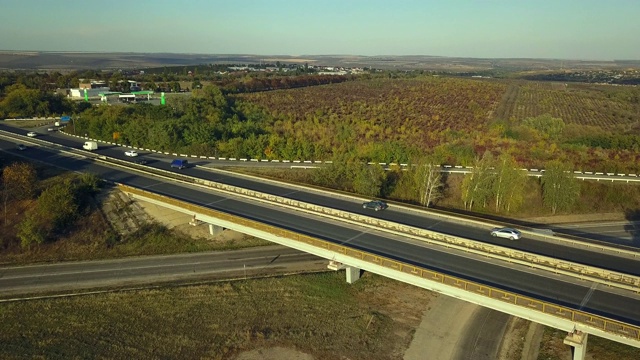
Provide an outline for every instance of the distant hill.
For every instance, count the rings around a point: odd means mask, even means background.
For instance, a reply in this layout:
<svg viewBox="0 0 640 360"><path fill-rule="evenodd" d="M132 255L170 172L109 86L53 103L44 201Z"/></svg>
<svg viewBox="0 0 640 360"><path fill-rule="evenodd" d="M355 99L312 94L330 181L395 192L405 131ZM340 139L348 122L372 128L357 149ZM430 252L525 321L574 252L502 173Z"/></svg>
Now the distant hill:
<svg viewBox="0 0 640 360"><path fill-rule="evenodd" d="M281 55L203 54L151 53L70 52L4 51L0 51L0 70L53 70L62 71L93 69L113 70L118 69L138 69L151 67L192 65L221 63L230 64L285 63L306 63L313 65L352 67L372 67L380 69L417 70L458 72L472 72L494 70L514 71L535 70L590 69L588 70L640 67L640 61L632 60L608 61L592 61L549 59L493 59L459 58L418 55L402 56L317 55L303 55L297 56Z"/></svg>

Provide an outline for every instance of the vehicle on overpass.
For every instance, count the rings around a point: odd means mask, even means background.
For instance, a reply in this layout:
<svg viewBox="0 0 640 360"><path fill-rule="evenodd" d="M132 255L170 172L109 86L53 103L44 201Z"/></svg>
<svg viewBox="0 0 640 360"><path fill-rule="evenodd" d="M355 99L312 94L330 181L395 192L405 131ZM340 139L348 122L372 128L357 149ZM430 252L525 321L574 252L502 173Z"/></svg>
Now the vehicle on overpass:
<svg viewBox="0 0 640 360"><path fill-rule="evenodd" d="M129 157L137 157L139 154L134 150L128 150L130 151L125 151L125 155Z"/></svg>
<svg viewBox="0 0 640 360"><path fill-rule="evenodd" d="M372 210L378 211L386 209L388 206L384 201L376 200L371 200L373 201L366 202L361 205L365 209L374 209Z"/></svg>
<svg viewBox="0 0 640 360"><path fill-rule="evenodd" d="M30 137L36 137L37 135L38 134L32 131L31 131L27 133L27 136Z"/></svg>
<svg viewBox="0 0 640 360"><path fill-rule="evenodd" d="M90 151L97 150L98 148L98 143L95 141L87 141L82 145L83 149Z"/></svg>
<svg viewBox="0 0 640 360"><path fill-rule="evenodd" d="M517 240L521 239L522 236L520 231L512 228L496 228L492 229L491 234L493 237L497 237L504 238L511 240Z"/></svg>
<svg viewBox="0 0 640 360"><path fill-rule="evenodd" d="M184 159L174 159L171 164L171 168L174 168L183 169L188 167L188 161Z"/></svg>

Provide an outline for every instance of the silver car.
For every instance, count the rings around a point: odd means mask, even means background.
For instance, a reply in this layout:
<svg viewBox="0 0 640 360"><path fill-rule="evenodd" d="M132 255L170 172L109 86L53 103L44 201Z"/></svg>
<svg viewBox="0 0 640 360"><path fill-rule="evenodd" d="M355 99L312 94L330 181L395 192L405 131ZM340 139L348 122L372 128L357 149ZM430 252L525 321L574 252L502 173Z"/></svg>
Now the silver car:
<svg viewBox="0 0 640 360"><path fill-rule="evenodd" d="M522 236L521 232L515 229L511 228L496 228L492 229L491 234L494 237L498 237L505 238L511 240L519 240Z"/></svg>

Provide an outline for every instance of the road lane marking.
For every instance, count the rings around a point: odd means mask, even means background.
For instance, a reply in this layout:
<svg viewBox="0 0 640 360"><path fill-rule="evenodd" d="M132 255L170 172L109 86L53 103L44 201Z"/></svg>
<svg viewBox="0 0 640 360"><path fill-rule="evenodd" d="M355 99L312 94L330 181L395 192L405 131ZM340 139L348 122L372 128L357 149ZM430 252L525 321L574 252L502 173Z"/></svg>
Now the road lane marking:
<svg viewBox="0 0 640 360"><path fill-rule="evenodd" d="M360 233L340 243L341 244L346 244L355 239L365 234L369 233L369 230L367 230L365 231Z"/></svg>
<svg viewBox="0 0 640 360"><path fill-rule="evenodd" d="M598 284L594 282L593 284L585 296L580 304L579 309L582 310L582 309L590 299Z"/></svg>
<svg viewBox="0 0 640 360"><path fill-rule="evenodd" d="M207 206L222 202L230 199L228 198L222 198L222 199L215 201L204 204L204 206Z"/></svg>
<svg viewBox="0 0 640 360"><path fill-rule="evenodd" d="M143 189L147 189L153 187L157 185L159 185L163 184L163 182L159 182L157 183L156 183L149 185L143 187Z"/></svg>

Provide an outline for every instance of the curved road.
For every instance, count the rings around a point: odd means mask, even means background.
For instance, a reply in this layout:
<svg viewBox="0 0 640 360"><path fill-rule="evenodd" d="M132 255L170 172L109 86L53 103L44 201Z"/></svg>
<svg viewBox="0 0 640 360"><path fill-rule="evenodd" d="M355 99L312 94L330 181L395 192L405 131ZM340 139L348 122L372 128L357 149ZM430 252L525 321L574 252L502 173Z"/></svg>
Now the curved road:
<svg viewBox="0 0 640 360"><path fill-rule="evenodd" d="M252 203L196 187L158 179L152 176L118 168L113 168L80 158L70 158L39 147L34 147L20 153L70 170L91 172L109 180L123 183L196 204L321 238L326 240L460 277L535 298L619 320L640 326L640 309L637 295L611 291L607 288L586 282L572 283L574 281L543 272L537 273L528 268L500 263L493 264L482 258L472 258L467 255L440 248L429 248L418 242L400 240L390 235L359 227L330 222L318 217L286 211L281 208ZM16 151L14 142L0 141L0 147ZM402 213L389 212L380 216L399 217ZM620 259L609 259L608 261L620 261Z"/></svg>
<svg viewBox="0 0 640 360"><path fill-rule="evenodd" d="M285 186L251 180L227 174L217 173L195 167L179 170L170 168L169 164L172 158L151 153L139 152L143 156L149 160L149 167L165 170L171 170L186 175L209 180L319 205L369 216L452 235L559 259L633 275L640 276L640 261L574 247L539 240L533 237L514 242L503 239L491 237L486 229L452 221L445 221L441 218L433 218L420 214L394 210L393 207L381 212L362 209L359 203L339 197L334 197L310 191L302 191ZM84 140L54 132L41 131L39 138L74 148L80 148ZM124 148L111 145L101 146L95 153L131 162L132 158L124 156ZM22 135L26 134L27 130L15 128L0 124L0 129ZM211 160L190 159L194 164L207 165L211 166ZM604 241L611 240L604 234L599 238ZM635 241L627 245L638 245Z"/></svg>

